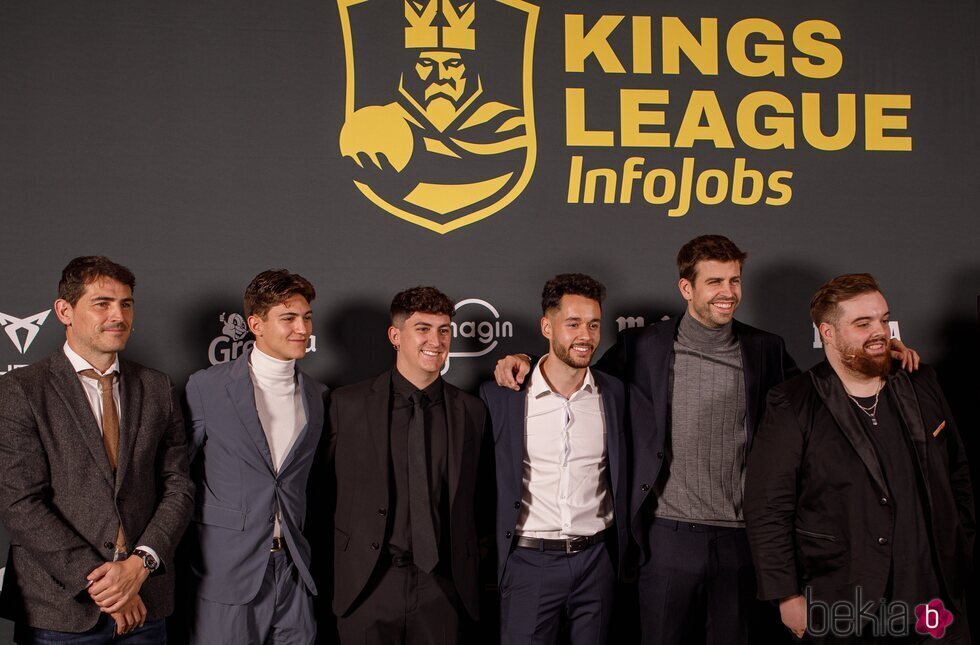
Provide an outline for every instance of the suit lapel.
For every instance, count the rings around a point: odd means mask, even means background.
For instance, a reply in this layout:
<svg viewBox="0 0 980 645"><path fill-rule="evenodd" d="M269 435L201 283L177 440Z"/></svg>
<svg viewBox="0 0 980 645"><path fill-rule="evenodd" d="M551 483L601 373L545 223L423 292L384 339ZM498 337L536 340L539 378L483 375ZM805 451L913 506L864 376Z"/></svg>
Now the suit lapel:
<svg viewBox="0 0 980 645"><path fill-rule="evenodd" d="M897 406L899 414L909 435L916 455L918 468L925 486L927 497L931 502L931 490L928 477L928 468L926 430L916 396L908 374L901 370L897 370L887 378L887 382Z"/></svg>
<svg viewBox="0 0 980 645"><path fill-rule="evenodd" d="M114 476L103 444L101 430L97 423L78 377L68 359L61 350L53 356L50 367L53 386L63 401L83 441L88 448L97 467L110 485L114 484Z"/></svg>
<svg viewBox="0 0 980 645"><path fill-rule="evenodd" d="M509 462L512 468L511 479L513 486L512 490L517 491L519 497L523 488L523 466L526 448L525 436L528 388L524 386L519 392L503 388L498 390L506 399L506 430L509 434L508 443L510 449Z"/></svg>
<svg viewBox="0 0 980 645"><path fill-rule="evenodd" d="M134 368L128 362L120 360L120 405L121 411L119 449L115 481L117 493L121 486L133 452L136 440L136 436L141 424L141 418L143 391L142 383L135 373Z"/></svg>
<svg viewBox="0 0 980 645"><path fill-rule="evenodd" d="M733 330L740 345L745 397L745 421L747 436L747 449L751 448L753 437L753 432L757 422L755 415L757 409L762 409L755 404L759 400L763 354L761 350L761 338L755 335L747 333L737 321L733 322Z"/></svg>
<svg viewBox="0 0 980 645"><path fill-rule="evenodd" d="M248 364L249 352L235 360L230 370L226 390L239 419L248 436L255 445L259 455L271 472L275 473L268 442L258 417L253 384L249 375Z"/></svg>
<svg viewBox="0 0 980 645"><path fill-rule="evenodd" d="M658 361L650 361L651 392L656 413L655 417L657 436L666 437L668 422L667 416L671 400L669 377L671 371L674 353L673 346L679 324L683 314L670 321L674 323L665 329L668 333L659 333L654 340L655 347L653 355ZM644 356L635 360L642 360L648 357Z"/></svg>
<svg viewBox="0 0 980 645"><path fill-rule="evenodd" d="M612 395L610 388L606 387L605 376L592 369L592 373L599 390L603 406L604 419L606 435L606 447L610 478L610 490L614 497L619 493L615 485L619 480L622 457L619 453L619 443L621 429L618 423L619 416L617 413L616 402Z"/></svg>
<svg viewBox="0 0 980 645"><path fill-rule="evenodd" d="M461 466L463 459L463 448L466 432L466 426L465 411L457 390L452 386L444 382L444 397L446 405L447 428L449 444L448 476L450 508L452 507L458 487L461 471Z"/></svg>
<svg viewBox="0 0 980 645"><path fill-rule="evenodd" d="M322 429L323 422L322 415L322 406L313 405L318 395L314 381L301 371L297 370L298 383L297 388L300 392L305 414L306 422L293 444L289 452L280 466L280 472L284 472L288 467L298 452L303 449L303 444L311 434L316 434L317 429Z"/></svg>
<svg viewBox="0 0 980 645"><path fill-rule="evenodd" d="M365 401L365 417L367 421L367 430L375 447L377 463L377 472L383 482L382 490L388 491L388 483L390 454L389 411L390 405L391 371L389 370L378 376L373 383L371 391Z"/></svg>
<svg viewBox="0 0 980 645"><path fill-rule="evenodd" d="M827 362L823 362L812 369L810 375L818 394L825 403L838 426L862 461L880 490L884 492L889 491L884 479L879 461L870 440L865 434L863 422L845 391L839 378Z"/></svg>

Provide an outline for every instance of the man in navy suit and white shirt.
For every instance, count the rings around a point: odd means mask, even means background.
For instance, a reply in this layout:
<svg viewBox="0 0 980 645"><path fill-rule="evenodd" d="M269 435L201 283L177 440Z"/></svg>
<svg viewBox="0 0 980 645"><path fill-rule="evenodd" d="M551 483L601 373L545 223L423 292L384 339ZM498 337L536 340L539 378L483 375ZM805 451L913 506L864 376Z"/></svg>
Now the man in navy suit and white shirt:
<svg viewBox="0 0 980 645"><path fill-rule="evenodd" d="M282 270L270 270L257 275L245 291L244 306L249 327L255 337L255 347L235 360L192 374L187 386L187 400L192 426L191 436L192 474L198 485L195 513L188 538L191 554L191 570L196 596L189 627L191 642L211 645L218 643L313 643L316 634L312 598L318 592L310 573L311 547L303 533L307 501L307 485L314 454L323 427L325 387L295 367L296 360L304 357L312 329L313 286L301 276Z"/></svg>
<svg viewBox="0 0 980 645"><path fill-rule="evenodd" d="M601 304L606 290L599 282L583 274L560 274L545 284L542 297L541 334L549 340L549 353L536 364L522 392L487 383L480 390L492 418L496 461L498 573L501 596L501 643L557 643L561 613L567 614L571 643L603 643L607 637L621 556L627 545L627 495L624 385L617 379L588 367L600 340Z"/></svg>

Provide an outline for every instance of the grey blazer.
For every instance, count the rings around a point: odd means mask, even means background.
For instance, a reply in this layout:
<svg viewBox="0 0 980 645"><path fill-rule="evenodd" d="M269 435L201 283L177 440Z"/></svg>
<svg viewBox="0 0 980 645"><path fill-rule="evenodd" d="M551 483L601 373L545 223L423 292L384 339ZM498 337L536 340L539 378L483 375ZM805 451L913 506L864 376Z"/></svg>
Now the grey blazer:
<svg viewBox="0 0 980 645"><path fill-rule="evenodd" d="M277 500L282 514L282 534L300 578L313 595L317 590L310 572L311 550L308 539L304 535L308 480L314 456L323 428L326 387L299 370L298 387L303 397L307 423L276 473L270 450L257 413L254 391L248 368L249 351L230 363L220 364L193 374L188 382L186 393L192 430L190 446L193 478L198 485L193 520L188 535L191 571L199 593L206 599L225 604L246 604L258 593L268 563Z"/></svg>
<svg viewBox="0 0 980 645"><path fill-rule="evenodd" d="M0 605L4 617L38 628L81 633L95 626L100 611L88 595L86 575L113 556L115 536L121 521L129 551L139 545L151 546L161 558L163 566L143 584L140 594L147 608L147 620L163 619L173 611L173 552L185 528L192 508L193 486L188 476L185 435L179 403L168 376L120 358L120 396L121 418L118 470L113 477L99 429L76 373L61 349L35 364L0 376L0 518L11 539Z"/></svg>

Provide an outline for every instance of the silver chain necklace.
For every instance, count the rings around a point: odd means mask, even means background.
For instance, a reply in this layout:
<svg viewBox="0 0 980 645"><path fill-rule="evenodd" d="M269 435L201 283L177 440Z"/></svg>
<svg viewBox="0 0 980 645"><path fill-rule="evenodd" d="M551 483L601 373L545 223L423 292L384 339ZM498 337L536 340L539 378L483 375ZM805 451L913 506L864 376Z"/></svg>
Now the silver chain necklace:
<svg viewBox="0 0 980 645"><path fill-rule="evenodd" d="M877 426L878 424L876 417L876 411L879 401L880 391L883 389L884 381L879 379L879 384L874 397L874 402L871 406L865 407L853 396L848 391L847 393L848 397L870 418L873 426Z"/></svg>

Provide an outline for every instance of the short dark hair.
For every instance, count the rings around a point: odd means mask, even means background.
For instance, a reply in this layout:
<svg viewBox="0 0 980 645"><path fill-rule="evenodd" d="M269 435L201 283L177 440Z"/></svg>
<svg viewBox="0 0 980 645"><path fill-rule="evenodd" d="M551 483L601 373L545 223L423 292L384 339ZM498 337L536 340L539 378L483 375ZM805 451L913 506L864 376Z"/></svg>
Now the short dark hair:
<svg viewBox="0 0 980 645"><path fill-rule="evenodd" d="M292 273L284 269L271 269L259 273L250 283L246 289L244 296L244 314L247 319L251 314L264 318L271 308L284 302L294 295L302 295L309 303L315 299L315 290L312 284L302 276Z"/></svg>
<svg viewBox="0 0 980 645"><path fill-rule="evenodd" d="M560 308L561 298L565 295L578 295L596 301L601 305L606 295L606 289L604 285L590 276L580 273L568 273L557 275L545 283L542 293L542 313L546 315L550 311Z"/></svg>
<svg viewBox="0 0 980 645"><path fill-rule="evenodd" d="M682 246L677 255L677 265L680 278L693 282L696 277L696 266L698 262L707 260L712 261L727 262L738 261L740 269L748 255L740 249L729 239L721 235L702 235L691 240Z"/></svg>
<svg viewBox="0 0 980 645"><path fill-rule="evenodd" d="M63 270L58 287L58 297L75 306L85 290L86 285L102 277L114 280L129 287L132 292L135 288L135 277L129 269L108 259L104 256L82 256L72 259Z"/></svg>
<svg viewBox="0 0 980 645"><path fill-rule="evenodd" d="M455 304L448 296L433 286L417 286L403 291L396 294L391 302L390 311L391 323L396 326L400 325L415 313L443 314L452 317L455 313Z"/></svg>
<svg viewBox="0 0 980 645"><path fill-rule="evenodd" d="M867 273L845 274L834 278L820 287L811 299L810 304L810 313L812 322L817 325L825 322L836 325L840 315L839 303L846 301L863 294L881 291L879 284L871 274Z"/></svg>

